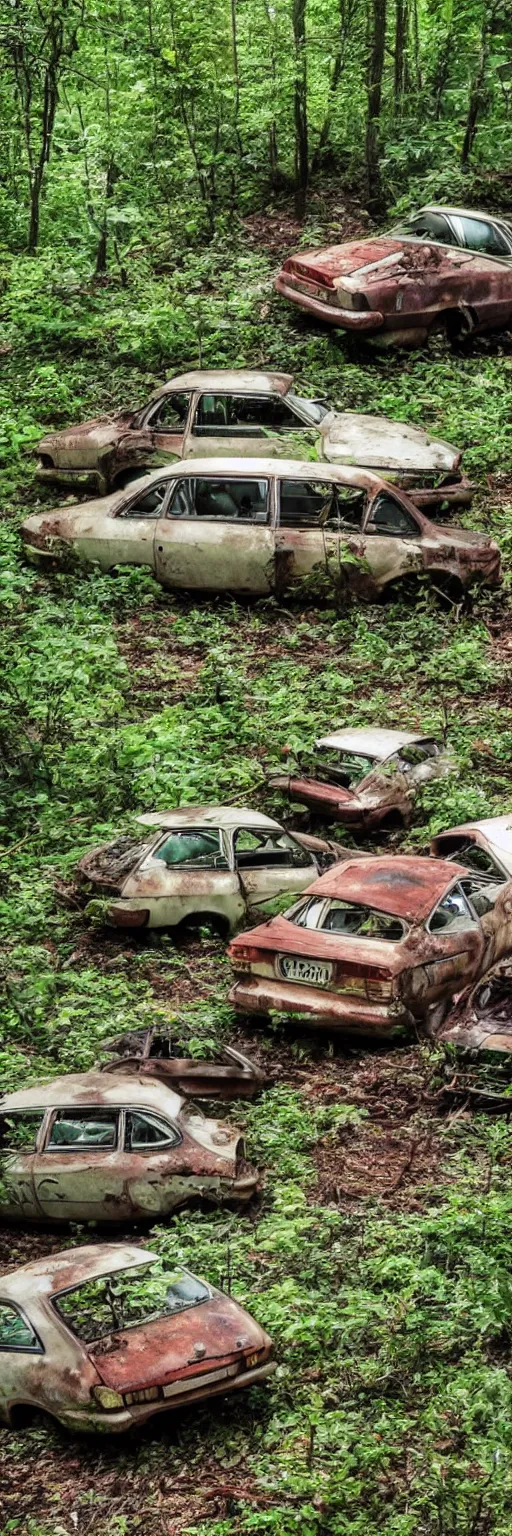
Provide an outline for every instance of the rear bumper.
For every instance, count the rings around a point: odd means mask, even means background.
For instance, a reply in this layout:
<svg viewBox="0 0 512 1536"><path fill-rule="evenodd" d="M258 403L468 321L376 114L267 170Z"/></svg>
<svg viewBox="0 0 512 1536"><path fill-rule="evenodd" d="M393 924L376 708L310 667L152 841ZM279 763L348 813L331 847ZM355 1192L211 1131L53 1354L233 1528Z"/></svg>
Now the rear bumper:
<svg viewBox="0 0 512 1536"><path fill-rule="evenodd" d="M350 1033L390 1038L400 1034L414 1023L410 1011L395 1001L388 1004L372 1004L362 998L323 992L319 989L256 977L250 980L238 980L230 991L228 1000L238 1011L259 1014L282 1012L315 1024L319 1027L334 1028Z"/></svg>
<svg viewBox="0 0 512 1536"><path fill-rule="evenodd" d="M344 310L339 306L334 307L292 286L284 273L279 273L275 281L276 291L283 297L307 312L332 325L356 332L366 332L380 329L383 324L383 316L381 312Z"/></svg>
<svg viewBox="0 0 512 1536"><path fill-rule="evenodd" d="M155 1402L111 1412L68 1411L58 1415L61 1423L71 1430L104 1434L125 1432L144 1423L150 1418L174 1408L215 1396L230 1393L250 1386L266 1379L276 1370L276 1361L270 1360L254 1369L240 1372L236 1377L214 1383L210 1386L204 1385L197 1391L186 1391L173 1397Z"/></svg>

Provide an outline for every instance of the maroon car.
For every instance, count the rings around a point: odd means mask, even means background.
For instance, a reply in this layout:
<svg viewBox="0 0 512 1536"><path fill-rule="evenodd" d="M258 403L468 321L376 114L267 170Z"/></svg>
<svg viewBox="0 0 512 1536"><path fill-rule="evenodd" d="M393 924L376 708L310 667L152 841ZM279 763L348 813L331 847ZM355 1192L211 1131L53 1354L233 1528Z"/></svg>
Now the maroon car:
<svg viewBox="0 0 512 1536"><path fill-rule="evenodd" d="M512 319L512 223L476 211L428 205L384 235L349 242L319 250L301 251L287 258L276 280L276 291L295 305L329 324L368 336L379 336L381 343L420 345L434 329L445 328L451 340L469 334L508 326Z"/></svg>
<svg viewBox="0 0 512 1536"><path fill-rule="evenodd" d="M491 886L486 878L445 860L398 855L347 859L313 883L288 912L233 939L228 951L235 973L235 984L228 999L240 1012L264 1015L280 1012L306 1022L351 1033L392 1037L418 1020L429 1032L439 1025L449 999L468 982L482 975L493 961L512 950L512 882Z"/></svg>

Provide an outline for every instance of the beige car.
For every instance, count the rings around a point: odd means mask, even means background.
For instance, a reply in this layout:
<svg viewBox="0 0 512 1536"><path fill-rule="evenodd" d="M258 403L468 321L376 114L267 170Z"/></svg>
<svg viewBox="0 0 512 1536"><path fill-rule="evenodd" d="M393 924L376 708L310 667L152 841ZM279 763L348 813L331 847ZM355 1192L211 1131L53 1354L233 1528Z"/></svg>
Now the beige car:
<svg viewBox="0 0 512 1536"><path fill-rule="evenodd" d="M271 1340L258 1323L236 1301L184 1268L177 1254L174 1264L131 1243L85 1245L45 1256L0 1277L0 1421L14 1429L25 1427L38 1412L75 1432L120 1433L140 1426L154 1415L227 1392L238 1391L265 1380L275 1369Z"/></svg>
<svg viewBox="0 0 512 1536"><path fill-rule="evenodd" d="M105 498L28 517L21 527L27 557L41 564L61 559L69 548L107 572L118 565L145 565L166 588L260 595L283 592L312 575L351 587L359 594L374 597L392 582L412 574L428 574L437 586L459 593L476 580L495 586L500 580L500 556L497 544L487 535L448 524L446 529L428 520L404 493L365 470L290 460L205 458L175 465L147 476L130 489Z"/></svg>
<svg viewBox="0 0 512 1536"><path fill-rule="evenodd" d="M468 504L473 490L460 468L461 452L420 428L380 417L331 409L322 401L300 397L294 390L292 376L277 371L227 370L190 371L174 377L156 392L142 409L118 412L62 431L49 433L38 443L38 479L65 484L88 481L102 494L121 487L159 463L174 458L221 457L234 452L240 457L303 457L306 442L317 445L320 457L332 463L359 464L414 490L414 499L423 505Z"/></svg>
<svg viewBox="0 0 512 1536"><path fill-rule="evenodd" d="M248 1201L258 1188L258 1172L246 1162L244 1141L236 1126L204 1117L199 1109L155 1077L119 1071L97 1071L57 1078L48 1083L21 1090L0 1099L0 1215L19 1221L52 1222L87 1221L115 1223L149 1217L162 1219L191 1199L200 1197L216 1201Z"/></svg>
<svg viewBox="0 0 512 1536"><path fill-rule="evenodd" d="M214 807L182 807L172 811L147 813L137 818L146 835L138 837L124 836L85 855L76 869L80 887L91 894L115 898L105 912L105 922L121 928L174 927L185 921L211 921L224 932L237 929L249 910L287 892L301 892L315 876L345 854L336 843L303 834L288 833L278 822L257 811L248 808Z"/></svg>

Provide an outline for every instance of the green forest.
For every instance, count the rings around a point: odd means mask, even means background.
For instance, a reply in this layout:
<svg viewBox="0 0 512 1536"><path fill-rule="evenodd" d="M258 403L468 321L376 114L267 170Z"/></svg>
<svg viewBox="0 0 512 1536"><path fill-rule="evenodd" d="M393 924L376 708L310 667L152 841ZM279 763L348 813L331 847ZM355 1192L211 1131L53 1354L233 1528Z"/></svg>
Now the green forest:
<svg viewBox="0 0 512 1536"><path fill-rule="evenodd" d="M443 1088L457 1070L451 1056L416 1032L401 1044L367 1044L273 1019L266 1026L236 1017L226 1001L232 978L224 939L209 930L117 933L84 911L72 893L76 860L134 826L140 812L185 805L245 804L285 819L290 807L267 784L268 770L336 726L382 726L449 737L457 774L426 786L409 830L362 840L366 851L424 853L438 830L512 810L512 335L504 330L450 344L443 334L414 351L379 351L300 315L273 290L275 274L289 253L380 233L427 201L512 215L512 11L509 0L202 0L0 0L0 489L0 596L3 638L0 683L0 1089L4 1094L106 1061L105 1043L135 1026L171 1027L175 1052L212 1060L228 1044L256 1058L270 1084L256 1099L211 1108L244 1129L248 1157L262 1172L262 1192L243 1210L195 1204L166 1222L120 1234L227 1290L272 1334L278 1367L268 1383L155 1417L131 1436L85 1437L36 1419L24 1429L0 1427L0 1536L510 1536L512 1527L512 1143L509 1117L446 1101ZM85 495L36 478L37 444L44 433L145 403L163 380L188 369L245 367L289 371L300 394L421 427L459 447L477 494L456 520L498 540L504 581L462 603L447 602L425 580L370 603L322 591L248 601L165 590L146 569L121 566L111 575L76 560L41 571L24 558L19 529L24 519ZM0 1271L102 1236L93 1225L36 1229L0 1226ZM344 829L323 825L322 835L357 842Z"/></svg>

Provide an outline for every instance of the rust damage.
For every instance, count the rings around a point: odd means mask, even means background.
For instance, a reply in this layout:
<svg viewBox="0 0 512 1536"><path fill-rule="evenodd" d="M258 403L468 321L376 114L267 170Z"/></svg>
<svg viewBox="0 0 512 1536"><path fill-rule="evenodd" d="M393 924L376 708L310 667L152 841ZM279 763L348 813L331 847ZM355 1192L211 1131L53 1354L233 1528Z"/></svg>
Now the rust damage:
<svg viewBox="0 0 512 1536"><path fill-rule="evenodd" d="M454 862L397 855L393 857L366 857L348 860L320 878L290 912L233 940L229 952L236 978L229 999L239 1011L260 1014L278 1011L323 1026L361 1034L391 1037L418 1022L429 1034L439 1027L450 1000L464 981L482 976L493 962L512 949L512 882L495 884Z"/></svg>
<svg viewBox="0 0 512 1536"><path fill-rule="evenodd" d="M69 1429L118 1434L173 1406L240 1389L267 1378L274 1370L271 1340L257 1322L234 1300L176 1264L164 1264L154 1255L126 1243L114 1245L91 1245L68 1253L54 1254L0 1277L0 1333L2 1337L2 1379L0 1385L0 1419L15 1426L18 1409L43 1409Z"/></svg>
<svg viewBox="0 0 512 1536"><path fill-rule="evenodd" d="M338 729L318 739L312 752L300 754L295 772L271 773L268 786L279 790L325 818L343 823L349 828L371 830L384 825L406 825L410 822L414 805L425 784L445 777L455 770L454 758L440 739L390 729Z"/></svg>
<svg viewBox="0 0 512 1536"><path fill-rule="evenodd" d="M52 1082L5 1096L0 1103L0 1210L11 1219L39 1222L126 1221L150 1215L165 1217L192 1198L247 1202L259 1188L258 1172L246 1159L243 1137L236 1126L206 1117L177 1090L179 1078L158 1069L164 1062L145 1072L118 1062L107 1072L98 1071L56 1079ZM262 1084L256 1069L243 1060L237 1065L238 1077L249 1091ZM230 1073L217 1076L218 1097L228 1097ZM194 1075L189 1061L180 1063L190 1088ZM206 1069L201 1080L206 1091L209 1073Z"/></svg>
<svg viewBox="0 0 512 1536"><path fill-rule="evenodd" d="M106 1045L105 1049L113 1053L114 1061L101 1068L106 1072L132 1071L144 1077L156 1077L172 1085L178 1093L185 1097L229 1100L233 1098L251 1098L264 1087L268 1080L256 1063L248 1056L230 1047L222 1049L220 1063L173 1056L171 1032L165 1033L160 1029L139 1030L131 1031Z"/></svg>

